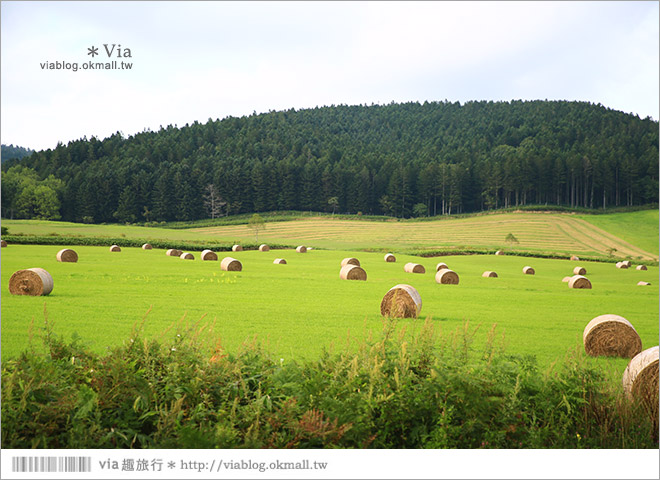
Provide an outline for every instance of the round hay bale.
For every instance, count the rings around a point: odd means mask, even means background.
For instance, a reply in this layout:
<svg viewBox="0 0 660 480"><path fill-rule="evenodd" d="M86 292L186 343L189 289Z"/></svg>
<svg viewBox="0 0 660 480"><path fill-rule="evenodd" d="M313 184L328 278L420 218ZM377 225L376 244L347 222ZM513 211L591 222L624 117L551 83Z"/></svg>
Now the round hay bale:
<svg viewBox="0 0 660 480"><path fill-rule="evenodd" d="M243 251L243 247L240 245L237 244L232 246L232 251L234 252L238 252Z"/></svg>
<svg viewBox="0 0 660 480"><path fill-rule="evenodd" d="M631 266L632 265L630 260L627 260L620 262L626 266L626 268L630 268Z"/></svg>
<svg viewBox="0 0 660 480"><path fill-rule="evenodd" d="M423 265L415 263L410 262L404 265L404 271L410 273L417 273L424 274L425 272L425 268Z"/></svg>
<svg viewBox="0 0 660 480"><path fill-rule="evenodd" d="M639 353L631 359L622 377L622 381L625 394L631 399L636 399L642 402L657 425L658 419L659 395L659 367L660 351L658 346L654 346Z"/></svg>
<svg viewBox="0 0 660 480"><path fill-rule="evenodd" d="M341 263L342 268L343 267L347 265L353 265L360 266L360 263L358 259L357 258L349 257L348 258L344 258Z"/></svg>
<svg viewBox="0 0 660 480"><path fill-rule="evenodd" d="M570 258L571 261L578 261L580 260L578 256L572 255Z"/></svg>
<svg viewBox="0 0 660 480"><path fill-rule="evenodd" d="M2 248L7 247L7 242L4 240L0 240L1 249Z"/></svg>
<svg viewBox="0 0 660 480"><path fill-rule="evenodd" d="M631 358L638 354L642 349L642 343L640 338L635 329L629 321L620 316L612 314L607 314L596 317L589 322L586 326L583 333L583 341L586 353L591 356L607 356Z"/></svg>
<svg viewBox="0 0 660 480"><path fill-rule="evenodd" d="M180 257L183 252L181 250L175 249L169 249L165 252L167 256Z"/></svg>
<svg viewBox="0 0 660 480"><path fill-rule="evenodd" d="M204 261L217 261L218 257L216 253L208 249L206 249L201 252L201 259Z"/></svg>
<svg viewBox="0 0 660 480"><path fill-rule="evenodd" d="M646 266L644 265L638 265L636 268L636 270L641 271L646 271L648 270Z"/></svg>
<svg viewBox="0 0 660 480"><path fill-rule="evenodd" d="M564 278L563 276L562 282L567 283L571 280L572 277L570 276L565 276Z"/></svg>
<svg viewBox="0 0 660 480"><path fill-rule="evenodd" d="M52 277L47 271L41 268L31 268L29 269L19 270L12 275L9 281L9 290L12 295L21 295L38 296L47 295L52 292L54 284Z"/></svg>
<svg viewBox="0 0 660 480"><path fill-rule="evenodd" d="M449 268L446 263L442 262L441 262L436 265L436 272L442 269L449 269Z"/></svg>
<svg viewBox="0 0 660 480"><path fill-rule="evenodd" d="M340 273L340 278L346 280L358 280L367 281L367 275L364 269L357 265L347 264L341 268Z"/></svg>
<svg viewBox="0 0 660 480"><path fill-rule="evenodd" d="M275 264L287 264L286 260L281 258L277 258L272 262Z"/></svg>
<svg viewBox="0 0 660 480"><path fill-rule="evenodd" d="M145 250L152 250L152 248L153 248L151 244L147 243L146 243L142 245L142 249Z"/></svg>
<svg viewBox="0 0 660 480"><path fill-rule="evenodd" d="M442 269L437 272L435 276L436 283L443 284L455 285L459 284L459 277L457 273L451 270L447 269Z"/></svg>
<svg viewBox="0 0 660 480"><path fill-rule="evenodd" d="M268 245L264 244L263 244L259 246L259 251L264 252L268 252L270 249Z"/></svg>
<svg viewBox="0 0 660 480"><path fill-rule="evenodd" d="M65 262L76 263L78 260L78 255L74 250L70 249L62 249L57 253L56 257L57 261L61 262Z"/></svg>
<svg viewBox="0 0 660 480"><path fill-rule="evenodd" d="M422 308L422 301L419 292L412 286L405 284L400 284L393 287L386 293L381 302L380 308L382 316L386 316L400 318L417 318Z"/></svg>
<svg viewBox="0 0 660 480"><path fill-rule="evenodd" d="M530 266L525 266L522 271L523 271L524 274L529 275L534 275L535 273L535 269Z"/></svg>
<svg viewBox="0 0 660 480"><path fill-rule="evenodd" d="M501 251L497 251L496 250L495 255L503 255L505 254Z"/></svg>
<svg viewBox="0 0 660 480"><path fill-rule="evenodd" d="M585 268L583 267L578 266L573 269L574 276L575 275L586 275L587 272Z"/></svg>
<svg viewBox="0 0 660 480"><path fill-rule="evenodd" d="M498 278L498 276L496 272L492 271L485 271L484 273L483 271L482 277L489 278Z"/></svg>
<svg viewBox="0 0 660 480"><path fill-rule="evenodd" d="M112 245L110 248L110 252L121 252L121 248L117 245Z"/></svg>
<svg viewBox="0 0 660 480"><path fill-rule="evenodd" d="M568 284L569 288L580 289L591 289L592 287L590 280L588 278L581 275L575 275L570 278Z"/></svg>
<svg viewBox="0 0 660 480"><path fill-rule="evenodd" d="M194 260L194 256L192 253L186 252L182 252L179 258L181 259L188 260Z"/></svg>
<svg viewBox="0 0 660 480"><path fill-rule="evenodd" d="M637 284L637 286L645 286L652 285L649 282L641 281L640 280Z"/></svg>
<svg viewBox="0 0 660 480"><path fill-rule="evenodd" d="M241 262L234 258L230 257L225 257L221 263L221 269L224 271L242 271L242 266Z"/></svg>
<svg viewBox="0 0 660 480"><path fill-rule="evenodd" d="M306 247L301 245L296 248L296 252L299 253L305 253L307 252L307 248Z"/></svg>
<svg viewBox="0 0 660 480"><path fill-rule="evenodd" d="M384 257L385 262L390 263L395 263L396 261L396 257L392 254L391 253L387 253Z"/></svg>
<svg viewBox="0 0 660 480"><path fill-rule="evenodd" d="M616 265L617 268L621 269L625 269L629 268L628 265L623 262L617 262Z"/></svg>

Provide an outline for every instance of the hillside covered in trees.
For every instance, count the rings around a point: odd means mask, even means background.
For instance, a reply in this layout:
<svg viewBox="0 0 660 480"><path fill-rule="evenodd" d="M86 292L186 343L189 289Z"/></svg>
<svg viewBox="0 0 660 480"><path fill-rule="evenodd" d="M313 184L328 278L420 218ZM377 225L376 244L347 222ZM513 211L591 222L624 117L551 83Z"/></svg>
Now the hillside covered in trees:
<svg viewBox="0 0 660 480"><path fill-rule="evenodd" d="M126 138L118 132L107 139L82 139L2 164L2 215L6 218L53 218L81 222L119 222L186 221L221 215L278 210L302 210L391 215L401 217L463 213L516 205L541 204L595 208L658 202L658 122L588 103L560 101L469 102L462 105L447 101L364 106L335 106L273 112L226 119L143 132Z"/></svg>
<svg viewBox="0 0 660 480"><path fill-rule="evenodd" d="M2 144L1 146L0 155L1 163L13 159L20 159L29 155L35 151L33 150L19 146L15 146L12 144L8 145Z"/></svg>

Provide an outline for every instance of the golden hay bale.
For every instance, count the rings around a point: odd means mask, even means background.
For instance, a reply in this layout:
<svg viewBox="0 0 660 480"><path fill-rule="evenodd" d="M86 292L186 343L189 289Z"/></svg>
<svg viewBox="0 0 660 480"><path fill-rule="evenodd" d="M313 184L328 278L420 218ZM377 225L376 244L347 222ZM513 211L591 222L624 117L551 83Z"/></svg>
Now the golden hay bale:
<svg viewBox="0 0 660 480"><path fill-rule="evenodd" d="M270 249L268 245L267 244L263 244L259 246L259 251L264 252L268 252Z"/></svg>
<svg viewBox="0 0 660 480"><path fill-rule="evenodd" d="M457 273L451 270L447 269L441 269L436 273L435 277L436 283L443 284L455 285L459 284L459 277Z"/></svg>
<svg viewBox="0 0 660 480"><path fill-rule="evenodd" d="M206 249L201 252L201 259L205 261L217 261L218 257L216 253L208 249Z"/></svg>
<svg viewBox="0 0 660 480"><path fill-rule="evenodd" d="M573 269L574 276L575 275L586 275L587 272L585 268L583 267L578 266Z"/></svg>
<svg viewBox="0 0 660 480"><path fill-rule="evenodd" d="M167 256L180 257L183 252L181 250L175 249L169 249L165 252Z"/></svg>
<svg viewBox="0 0 660 480"><path fill-rule="evenodd" d="M341 263L342 268L343 267L347 265L353 265L360 266L360 262L357 258L349 257L348 258L344 258Z"/></svg>
<svg viewBox="0 0 660 480"><path fill-rule="evenodd" d="M441 262L436 265L436 272L442 269L449 269L449 268L446 263Z"/></svg>
<svg viewBox="0 0 660 480"><path fill-rule="evenodd" d="M240 245L237 244L232 246L232 251L234 252L238 252L243 251L243 247Z"/></svg>
<svg viewBox="0 0 660 480"><path fill-rule="evenodd" d="M152 250L152 248L153 248L151 244L147 243L146 243L142 245L142 249L145 250Z"/></svg>
<svg viewBox="0 0 660 480"><path fill-rule="evenodd" d="M110 252L121 252L121 248L117 245L112 245L110 248Z"/></svg>
<svg viewBox="0 0 660 480"><path fill-rule="evenodd" d="M181 259L188 260L194 260L194 256L192 253L186 252L182 252L179 258Z"/></svg>
<svg viewBox="0 0 660 480"><path fill-rule="evenodd" d="M0 244L2 248L7 247L7 242L4 240L0 240Z"/></svg>
<svg viewBox="0 0 660 480"><path fill-rule="evenodd" d="M562 282L567 283L571 280L572 277L570 276L565 276L564 278L563 276Z"/></svg>
<svg viewBox="0 0 660 480"><path fill-rule="evenodd" d="M224 271L242 271L242 266L241 262L234 258L230 257L225 257L221 263L221 269Z"/></svg>
<svg viewBox="0 0 660 480"><path fill-rule="evenodd" d="M586 326L583 333L583 341L586 353L591 356L614 356L618 357L631 358L638 354L642 349L642 342L637 332L630 322L621 316L611 314L597 316L589 322Z"/></svg>
<svg viewBox="0 0 660 480"><path fill-rule="evenodd" d="M340 278L346 280L358 280L367 281L367 275L364 269L357 265L347 264L341 268L340 273Z"/></svg>
<svg viewBox="0 0 660 480"><path fill-rule="evenodd" d="M646 266L644 265L638 265L636 268L636 270L640 271L644 271L648 270Z"/></svg>
<svg viewBox="0 0 660 480"><path fill-rule="evenodd" d="M581 275L575 275L570 278L568 284L569 288L580 289L591 289L592 287L591 283L588 278Z"/></svg>
<svg viewBox="0 0 660 480"><path fill-rule="evenodd" d="M424 274L425 272L425 268L423 265L415 263L410 262L404 265L404 271L410 273L419 273Z"/></svg>
<svg viewBox="0 0 660 480"><path fill-rule="evenodd" d="M574 255L573 254L570 258L571 261L578 261L580 260L579 257L578 257Z"/></svg>
<svg viewBox="0 0 660 480"><path fill-rule="evenodd" d="M525 266L524 268L523 266L523 273L529 275L534 275L535 273L535 269L529 266Z"/></svg>
<svg viewBox="0 0 660 480"><path fill-rule="evenodd" d="M627 260L620 262L626 266L626 268L630 268L631 266L631 262L630 260Z"/></svg>
<svg viewBox="0 0 660 480"><path fill-rule="evenodd" d="M658 346L654 346L639 353L631 359L623 375L622 380L624 391L628 398L639 400L646 408L656 425L658 421L659 393L659 368L660 350Z"/></svg>
<svg viewBox="0 0 660 480"><path fill-rule="evenodd" d="M482 277L489 278L498 278L498 276L496 272L494 271L485 271L484 273L483 271Z"/></svg>
<svg viewBox="0 0 660 480"><path fill-rule="evenodd" d="M652 285L649 282L641 281L640 280L637 284L637 286L645 286Z"/></svg>
<svg viewBox="0 0 660 480"><path fill-rule="evenodd" d="M70 249L62 249L57 253L56 257L57 261L62 262L69 262L74 263L78 261L78 255L74 250Z"/></svg>
<svg viewBox="0 0 660 480"><path fill-rule="evenodd" d="M287 263L285 259L277 258L272 262L275 264L287 264Z"/></svg>
<svg viewBox="0 0 660 480"><path fill-rule="evenodd" d="M307 248L306 247L301 245L296 248L296 252L299 253L305 253L307 252Z"/></svg>
<svg viewBox="0 0 660 480"><path fill-rule="evenodd" d="M12 275L9 281L9 290L12 295L23 295L38 296L47 295L52 292L54 284L52 277L47 271L41 268L31 268L29 269L19 270Z"/></svg>
<svg viewBox="0 0 660 480"><path fill-rule="evenodd" d="M384 257L385 262L392 263L396 262L396 258L393 254L389 253L387 253Z"/></svg>
<svg viewBox="0 0 660 480"><path fill-rule="evenodd" d="M617 268L621 269L625 269L629 268L628 265L623 262L617 262L616 265Z"/></svg>
<svg viewBox="0 0 660 480"><path fill-rule="evenodd" d="M496 250L495 255L503 255L505 254L501 251L497 251Z"/></svg>
<svg viewBox="0 0 660 480"><path fill-rule="evenodd" d="M386 293L381 302L380 308L382 316L386 316L400 318L417 318L422 308L422 301L419 292L412 286L405 284L400 284L393 287Z"/></svg>

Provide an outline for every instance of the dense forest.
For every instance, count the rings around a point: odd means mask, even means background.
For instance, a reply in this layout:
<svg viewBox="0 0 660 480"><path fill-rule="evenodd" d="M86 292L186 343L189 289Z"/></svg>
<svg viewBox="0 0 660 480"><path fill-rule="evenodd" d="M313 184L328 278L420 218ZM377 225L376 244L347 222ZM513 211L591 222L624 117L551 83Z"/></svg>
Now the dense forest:
<svg viewBox="0 0 660 480"><path fill-rule="evenodd" d="M334 106L272 112L241 117L148 130L126 138L119 132L103 140L85 138L2 164L2 215L6 218L57 218L79 222L125 222L184 221L232 214L278 210L300 210L391 215L401 217L463 213L526 204L547 204L599 209L619 205L639 205L658 201L659 122L584 102L553 101L469 102L462 104L448 101L364 106Z"/></svg>
<svg viewBox="0 0 660 480"><path fill-rule="evenodd" d="M33 150L18 146L14 146L13 144L7 145L2 144L0 154L1 163L11 159L20 159L29 155L35 151Z"/></svg>

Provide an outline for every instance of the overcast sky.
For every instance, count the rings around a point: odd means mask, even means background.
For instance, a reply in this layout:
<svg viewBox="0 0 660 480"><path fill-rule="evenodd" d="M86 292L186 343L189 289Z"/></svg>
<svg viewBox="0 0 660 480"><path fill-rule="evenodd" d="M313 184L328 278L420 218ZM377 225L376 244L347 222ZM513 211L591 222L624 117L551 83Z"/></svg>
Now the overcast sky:
<svg viewBox="0 0 660 480"><path fill-rule="evenodd" d="M337 104L362 104L400 102L536 99L588 101L657 120L659 105L659 2L203 2L38 2L2 1L1 103L2 143L44 149L87 136L106 137L119 130L127 135L164 126L277 110ZM83 63L92 62L132 62L132 70L83 70ZM79 70L41 68L45 62L77 64ZM102 45L117 45L109 59ZM95 59L87 54L90 47L99 48Z"/></svg>

